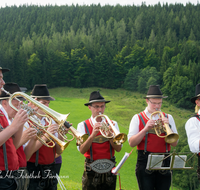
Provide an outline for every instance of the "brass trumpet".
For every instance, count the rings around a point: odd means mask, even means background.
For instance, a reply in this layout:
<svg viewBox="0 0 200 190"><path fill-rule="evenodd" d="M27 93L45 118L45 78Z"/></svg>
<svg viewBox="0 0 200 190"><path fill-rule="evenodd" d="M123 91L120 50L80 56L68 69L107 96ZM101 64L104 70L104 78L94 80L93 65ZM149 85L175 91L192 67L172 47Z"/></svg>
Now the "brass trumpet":
<svg viewBox="0 0 200 190"><path fill-rule="evenodd" d="M179 135L173 132L169 126L169 125L165 123L163 124L161 120L159 121L160 120L156 120L156 126L154 126L154 130L155 130L157 136L161 138L165 138L165 142L170 144L175 142L179 139ZM152 116L156 114L160 114L162 119L163 117L164 119L164 116L162 112L160 111L156 111L152 113L150 117L151 120L152 118ZM165 136L160 136L161 132L162 129L166 134Z"/></svg>
<svg viewBox="0 0 200 190"><path fill-rule="evenodd" d="M59 125L59 129L64 125L70 130L79 141L81 143L82 143L86 140L88 136L87 134L83 135L82 135L72 127L69 124L66 120L69 114L63 115L65 114L60 114L57 112L46 106L22 92L16 92L12 94L11 94L4 89L2 87L2 90L6 93L10 95L9 104L14 110L18 111L18 109L12 105L12 99L16 98L19 102L20 100L16 97L22 97L36 106L42 110L46 115L46 117L48 117L52 119ZM29 107L29 106L24 103L22 105L22 109L26 109L29 116L29 122L30 122L37 128L42 131L43 134L46 134L45 133L55 142L60 146L62 151L66 148L71 140L67 140L67 142L64 142L59 139L45 129L46 125L44 128L43 124L42 126L35 116L38 113L33 109Z"/></svg>
<svg viewBox="0 0 200 190"><path fill-rule="evenodd" d="M94 119L95 119L95 122L98 117L101 117L103 122L102 123L102 127L100 129L100 133L106 138L112 139L113 137L113 142L118 145L120 145L124 143L127 139L127 135L124 133L120 133L116 128L108 117L108 116L105 115L100 113L101 114L97 115Z"/></svg>

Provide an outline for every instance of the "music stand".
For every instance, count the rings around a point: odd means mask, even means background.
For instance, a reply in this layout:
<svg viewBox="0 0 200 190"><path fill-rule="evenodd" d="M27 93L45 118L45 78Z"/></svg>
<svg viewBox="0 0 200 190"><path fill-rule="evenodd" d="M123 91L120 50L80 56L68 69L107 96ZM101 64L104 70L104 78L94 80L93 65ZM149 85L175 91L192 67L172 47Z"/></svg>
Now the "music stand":
<svg viewBox="0 0 200 190"><path fill-rule="evenodd" d="M125 152L125 153L123 157L117 166L112 169L111 172L114 174L119 176L119 184L120 190L122 190L121 187L120 173L118 173L122 166L131 154L133 150L133 148L130 153Z"/></svg>
<svg viewBox="0 0 200 190"><path fill-rule="evenodd" d="M187 158L187 154L191 154L191 152L185 153L175 153L175 151L171 153L151 153L148 155L148 159L146 169L151 170L178 170L189 169L193 169L194 167L195 162L193 162L193 166L192 167L190 163L189 165L189 161L197 154L194 153L188 160ZM169 157L171 157L170 165L167 167L161 166L163 165L163 161Z"/></svg>

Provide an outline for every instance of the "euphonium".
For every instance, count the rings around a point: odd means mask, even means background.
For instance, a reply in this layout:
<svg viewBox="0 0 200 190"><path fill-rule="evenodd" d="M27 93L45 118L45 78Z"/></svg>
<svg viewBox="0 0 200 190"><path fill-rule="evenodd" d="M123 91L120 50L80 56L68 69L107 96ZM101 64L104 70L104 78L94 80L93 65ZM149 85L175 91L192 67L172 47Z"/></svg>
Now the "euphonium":
<svg viewBox="0 0 200 190"><path fill-rule="evenodd" d="M127 135L124 133L120 133L113 124L109 118L105 115L100 113L100 114L95 117L94 120L96 121L97 118L100 117L102 118L102 123L101 121L102 127L100 128L100 132L105 138L109 138L109 139L113 138L113 142L118 145L120 145L124 143L127 139Z"/></svg>
<svg viewBox="0 0 200 190"><path fill-rule="evenodd" d="M66 121L67 118L69 114L61 114L48 107L44 105L38 101L32 98L26 94L22 92L16 92L12 94L9 100L9 103L11 107L17 111L18 111L12 104L11 100L17 97L23 97L28 101L33 104L40 109L46 114L46 117L53 119L58 125L59 126L58 131L62 136L61 131L63 131L63 126L64 126L69 129L76 138L77 140L77 144L79 145L85 142L85 141L88 137L88 134L84 134L84 135L79 132ZM67 142L66 143L57 138L53 135L48 132L47 133L56 143L60 145L62 150L63 150L68 146L69 142L73 140L74 138L70 140L69 140L65 138L65 139ZM30 117L30 120L37 125L41 125L37 123L34 117ZM43 127L44 129L44 126L40 126ZM28 108L30 108L29 106Z"/></svg>
<svg viewBox="0 0 200 190"><path fill-rule="evenodd" d="M155 125L157 126L154 126L154 129L158 137L165 138L165 142L170 144L175 142L179 139L179 135L178 134L173 132L170 128L168 124L164 123L164 125L161 120L156 120L156 124ZM151 120L152 118L152 116L156 114L160 114L162 119L163 117L164 119L164 116L162 112L160 111L156 111L152 113L150 117ZM161 132L162 128L163 130L166 134L165 136L160 136Z"/></svg>

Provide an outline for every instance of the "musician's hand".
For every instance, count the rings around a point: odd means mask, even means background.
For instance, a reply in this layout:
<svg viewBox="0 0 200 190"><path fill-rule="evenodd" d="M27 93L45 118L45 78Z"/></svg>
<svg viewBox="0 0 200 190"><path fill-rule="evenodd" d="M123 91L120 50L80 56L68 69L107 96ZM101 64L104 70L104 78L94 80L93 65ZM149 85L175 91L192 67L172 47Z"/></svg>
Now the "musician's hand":
<svg viewBox="0 0 200 190"><path fill-rule="evenodd" d="M169 119L165 117L162 118L163 125L164 123L169 124Z"/></svg>
<svg viewBox="0 0 200 190"><path fill-rule="evenodd" d="M53 124L49 126L47 130L49 132L52 134L53 134L57 133L59 125L58 127L58 124Z"/></svg>
<svg viewBox="0 0 200 190"><path fill-rule="evenodd" d="M110 137L113 136L113 131L110 125L109 124L108 129L106 132L106 135Z"/></svg>
<svg viewBox="0 0 200 190"><path fill-rule="evenodd" d="M149 119L151 120L148 120L145 126L146 131L148 131L154 127L155 125L155 120Z"/></svg>
<svg viewBox="0 0 200 190"><path fill-rule="evenodd" d="M23 135L27 136L28 139L35 137L36 137L37 133L37 130L34 128L30 127L24 131L23 134Z"/></svg>
<svg viewBox="0 0 200 190"><path fill-rule="evenodd" d="M37 132L37 130L35 128L31 127L30 127L24 131L22 135L22 138L24 138L26 142L30 139L32 138L36 138Z"/></svg>
<svg viewBox="0 0 200 190"><path fill-rule="evenodd" d="M12 121L13 125L14 126L17 128L23 127L24 123L28 121L28 115L26 110L20 109L19 110L15 116L13 122Z"/></svg>
<svg viewBox="0 0 200 190"><path fill-rule="evenodd" d="M100 129L101 126L102 128L102 124L100 122L96 122L93 128L92 134L90 134L94 137L97 135Z"/></svg>

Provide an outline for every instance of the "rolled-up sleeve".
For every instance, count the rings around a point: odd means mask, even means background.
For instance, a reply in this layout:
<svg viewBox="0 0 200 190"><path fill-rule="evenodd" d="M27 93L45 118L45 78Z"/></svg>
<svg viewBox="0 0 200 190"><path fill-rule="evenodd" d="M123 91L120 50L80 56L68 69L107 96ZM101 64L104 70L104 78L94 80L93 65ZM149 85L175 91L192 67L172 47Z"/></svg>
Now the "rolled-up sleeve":
<svg viewBox="0 0 200 190"><path fill-rule="evenodd" d="M137 113L136 116L135 114L131 120L129 127L128 140L129 142L129 140L132 136L137 134L138 132L139 134L139 119Z"/></svg>
<svg viewBox="0 0 200 190"><path fill-rule="evenodd" d="M186 122L185 127L186 132L188 140L189 147L191 152L195 153L199 153L200 152L199 149L200 132L200 123L196 117L193 117L191 118Z"/></svg>
<svg viewBox="0 0 200 190"><path fill-rule="evenodd" d="M168 115L169 119L169 123L171 126L171 128L173 132L178 134L177 130L174 119L173 118L169 113Z"/></svg>

